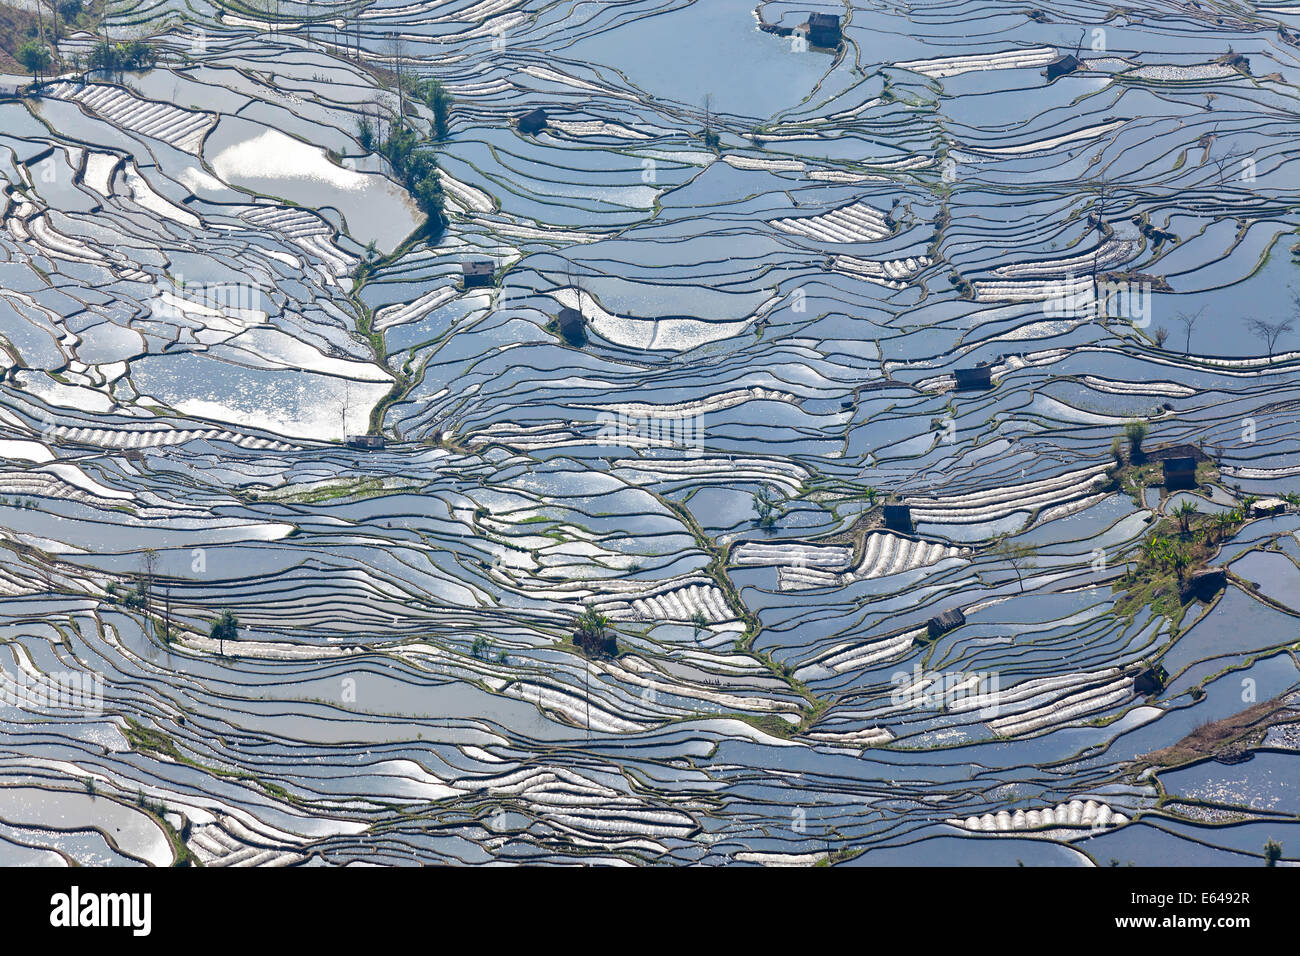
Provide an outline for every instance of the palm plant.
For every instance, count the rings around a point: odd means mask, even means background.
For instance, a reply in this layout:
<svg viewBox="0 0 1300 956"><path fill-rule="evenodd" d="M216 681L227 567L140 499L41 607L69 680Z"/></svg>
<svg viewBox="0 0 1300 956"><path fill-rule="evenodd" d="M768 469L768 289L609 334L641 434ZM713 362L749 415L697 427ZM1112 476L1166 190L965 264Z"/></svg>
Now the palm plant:
<svg viewBox="0 0 1300 956"><path fill-rule="evenodd" d="M1169 562L1174 570L1180 582L1184 580L1186 569L1192 564L1192 559L1188 549L1184 546L1171 544L1169 552Z"/></svg>
<svg viewBox="0 0 1300 956"><path fill-rule="evenodd" d="M573 636L575 645L582 649L588 656L615 656L617 652L617 644L608 632L610 622L606 616L597 611L593 605L588 603L576 622L576 629Z"/></svg>
<svg viewBox="0 0 1300 956"><path fill-rule="evenodd" d="M598 612L592 604L588 602L583 612L578 618L577 627L579 631L593 637L603 637L609 625L608 617Z"/></svg>

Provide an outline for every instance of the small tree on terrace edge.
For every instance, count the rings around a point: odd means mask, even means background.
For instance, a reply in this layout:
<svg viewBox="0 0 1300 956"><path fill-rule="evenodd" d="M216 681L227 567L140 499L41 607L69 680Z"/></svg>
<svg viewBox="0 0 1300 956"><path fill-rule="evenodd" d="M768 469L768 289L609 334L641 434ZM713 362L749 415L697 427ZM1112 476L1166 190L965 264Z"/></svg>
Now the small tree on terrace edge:
<svg viewBox="0 0 1300 956"><path fill-rule="evenodd" d="M32 73L34 82L39 82L39 77L49 69L52 63L52 56L47 46L39 41L32 40L23 44L18 51L16 58L23 67Z"/></svg>
<svg viewBox="0 0 1300 956"><path fill-rule="evenodd" d="M437 79L427 78L420 87L420 93L425 103L433 112L436 138L440 140L446 139L449 133L449 120L452 98L443 85Z"/></svg>
<svg viewBox="0 0 1300 956"><path fill-rule="evenodd" d="M222 611L218 619L211 624L210 637L219 641L219 653L224 657L224 640L237 640L239 623L233 612L227 609Z"/></svg>
<svg viewBox="0 0 1300 956"><path fill-rule="evenodd" d="M1024 589L1022 573L1022 569L1034 568L1033 560L1037 554L1036 547L1022 544L1014 544L1003 538L992 550L995 555L1007 561L1011 566L1016 575L1022 593Z"/></svg>
<svg viewBox="0 0 1300 956"><path fill-rule="evenodd" d="M1270 362L1274 355L1278 339L1294 330L1294 323L1290 320L1273 323L1257 320L1251 320L1248 324L1249 329L1266 347Z"/></svg>
<svg viewBox="0 0 1300 956"><path fill-rule="evenodd" d="M1132 420L1125 425L1124 434L1129 446L1130 462L1137 465L1143 458L1142 444L1148 434L1148 426L1140 420Z"/></svg>
<svg viewBox="0 0 1300 956"><path fill-rule="evenodd" d="M1282 847L1280 843L1270 838L1266 843L1264 849L1265 865L1268 867L1275 867L1282 854Z"/></svg>
<svg viewBox="0 0 1300 956"><path fill-rule="evenodd" d="M600 612L589 602L575 623L574 642L590 656L607 655L613 656L617 654L617 645L614 639L608 632L609 618Z"/></svg>

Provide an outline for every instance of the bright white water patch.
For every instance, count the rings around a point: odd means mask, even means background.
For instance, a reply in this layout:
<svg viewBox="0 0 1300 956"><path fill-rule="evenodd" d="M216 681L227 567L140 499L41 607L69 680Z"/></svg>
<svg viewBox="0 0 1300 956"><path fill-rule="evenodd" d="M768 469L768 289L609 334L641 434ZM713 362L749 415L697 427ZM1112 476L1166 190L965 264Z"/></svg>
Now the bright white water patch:
<svg viewBox="0 0 1300 956"><path fill-rule="evenodd" d="M35 441L15 440L0 440L0 459L15 459L41 463L53 460L53 455L46 446Z"/></svg>
<svg viewBox="0 0 1300 956"><path fill-rule="evenodd" d="M268 129L259 135L221 150L212 160L212 166L218 175L230 181L251 177L315 181L343 191L364 191L373 181L373 175L343 168L331 162L322 149L293 138L277 130Z"/></svg>
<svg viewBox="0 0 1300 956"><path fill-rule="evenodd" d="M227 187L219 180L198 168L191 166L182 170L178 176L180 182L193 192L208 191L224 191Z"/></svg>
<svg viewBox="0 0 1300 956"><path fill-rule="evenodd" d="M87 156L82 181L102 195L109 194L111 174L119 161L119 156L108 153L93 151Z"/></svg>
<svg viewBox="0 0 1300 956"><path fill-rule="evenodd" d="M68 863L170 862L164 835L131 805L142 790L206 865L828 862L986 863L1149 862L1178 840L1217 862L1243 862L1240 827L1162 828L1108 825L1181 806L1214 765L1151 782L1130 772L1132 758L1175 743L1231 701L1245 668L1265 699L1295 693L1294 623L1297 541L1297 335L1262 343L1245 321L1289 319L1297 196L1292 129L1279 119L1272 73L1290 77L1294 44L1204 4L1133 4L1110 44L1140 57L1098 56L1052 82L1043 67L1078 41L1003 4L848 4L841 50L801 50L787 31L810 7L736 0L649 0L607 5L548 0L396 0L361 13L362 66L291 4L275 32L190 4L190 25L213 39L205 53L111 82L52 84L38 102L0 104L0 174L9 197L0 242L0 669L8 676L103 672L103 708L92 714L38 701L0 708L9 747L0 767L40 816L0 790L0 864L35 846ZM1131 419L1149 422L1148 451L1189 443L1209 455L1196 524L1257 494L1256 514L1223 545L1239 580L1174 626L1155 609L1119 600L1143 541L1183 498L1113 482L1111 443ZM394 250L419 222L381 155L362 155L358 117L388 133L400 105L383 60L398 35L414 72L442 77L457 102L436 153L449 212L447 227L359 270L368 236ZM157 616L121 598L140 578L142 552L153 549L177 638L164 647ZM571 638L585 605L608 618L616 654L586 657ZM1092 287L1151 282L1151 310L1100 309ZM548 329L562 302L583 311L590 341L573 350ZM109 16L142 37L165 27L166 3ZM229 607L243 625L237 648L210 638L212 616ZM373 420L389 441L382 450L336 444ZM1255 77L1192 66L1239 49ZM910 505L913 533L884 530L883 502ZM548 110L548 129L522 136L514 121L534 106ZM1267 791L1270 754L1233 777ZM432 112L408 100L407 121L428 144ZM490 260L492 281L465 288L462 264ZM1158 659L1172 678L1152 695L1138 675ZM996 545L1004 535L1039 552L1027 566ZM958 372L982 364L989 387L958 389ZM160 735L158 750L123 735L129 720Z"/></svg>
<svg viewBox="0 0 1300 956"><path fill-rule="evenodd" d="M343 386L339 383L318 384L300 380L277 385L268 391L274 404L264 404L267 393L246 391L217 400L195 397L177 399L173 406L181 413L199 418L271 431L290 437L315 440L337 440L356 430L365 431L369 411L388 390L386 386L352 386L346 431L339 408L343 400Z"/></svg>
<svg viewBox="0 0 1300 956"><path fill-rule="evenodd" d="M684 351L709 343L728 339L743 332L751 320L711 322L692 318L645 318L614 315L604 310L585 292L580 294L569 288L553 293L555 300L568 307L579 307L595 332L602 337L620 346L651 350Z"/></svg>
<svg viewBox="0 0 1300 956"><path fill-rule="evenodd" d="M404 189L382 175L344 168L332 162L323 150L278 131L245 123L236 128L229 119L222 119L208 143L220 142L209 163L220 178L233 185L282 198L311 208L335 207L343 215L350 235L363 245L373 241L381 252L389 252L418 227L424 219ZM245 127L257 133L228 142Z"/></svg>

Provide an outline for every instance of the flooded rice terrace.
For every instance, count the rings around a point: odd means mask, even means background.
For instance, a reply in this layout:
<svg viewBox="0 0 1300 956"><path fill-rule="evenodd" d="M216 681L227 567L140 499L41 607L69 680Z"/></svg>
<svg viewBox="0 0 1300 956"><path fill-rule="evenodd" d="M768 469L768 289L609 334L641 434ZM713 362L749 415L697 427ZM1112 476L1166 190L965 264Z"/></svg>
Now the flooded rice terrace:
<svg viewBox="0 0 1300 956"><path fill-rule="evenodd" d="M896 865L1261 864L1268 840L1300 858L1300 508L1300 144L1300 6L1281 3L860 2L441 0L250 4L113 1L103 21L66 24L38 83L15 72L0 103L0 173L7 182L0 245L0 729L0 863L303 865L520 862ZM154 65L106 62L135 40L149 44Z"/></svg>

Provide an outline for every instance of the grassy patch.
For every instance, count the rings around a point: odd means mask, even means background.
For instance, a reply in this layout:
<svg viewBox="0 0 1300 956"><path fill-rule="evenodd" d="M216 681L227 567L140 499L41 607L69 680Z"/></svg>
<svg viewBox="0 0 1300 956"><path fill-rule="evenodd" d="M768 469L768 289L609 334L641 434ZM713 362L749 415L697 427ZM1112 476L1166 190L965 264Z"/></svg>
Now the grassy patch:
<svg viewBox="0 0 1300 956"><path fill-rule="evenodd" d="M126 726L123 733L131 747L138 752L164 757L218 777L253 783L271 796L289 803L300 804L301 800L277 784L264 781L250 773L225 770L203 764L182 754L171 737L163 731L149 728L129 716L125 720Z"/></svg>
<svg viewBox="0 0 1300 956"><path fill-rule="evenodd" d="M161 731L148 728L130 717L125 717L126 726L123 732L126 739L133 749L139 752L161 756L179 762L188 762L180 753L171 737Z"/></svg>
<svg viewBox="0 0 1300 956"><path fill-rule="evenodd" d="M314 504L344 498L367 497L413 489L418 486L411 486L404 488L385 486L383 478L358 478L319 485L300 492L277 490L256 495L259 499L288 504Z"/></svg>
<svg viewBox="0 0 1300 956"><path fill-rule="evenodd" d="M1203 723L1177 743L1138 758L1139 767L1174 767L1234 750L1244 749L1258 741L1271 724L1289 722L1299 716L1295 711L1288 708L1279 697L1255 705L1245 710L1217 721ZM1276 720L1280 715L1287 719Z"/></svg>
<svg viewBox="0 0 1300 956"><path fill-rule="evenodd" d="M792 725L785 720L773 714L728 713L719 716L740 720L771 736L784 739L788 739L798 731L801 725Z"/></svg>

